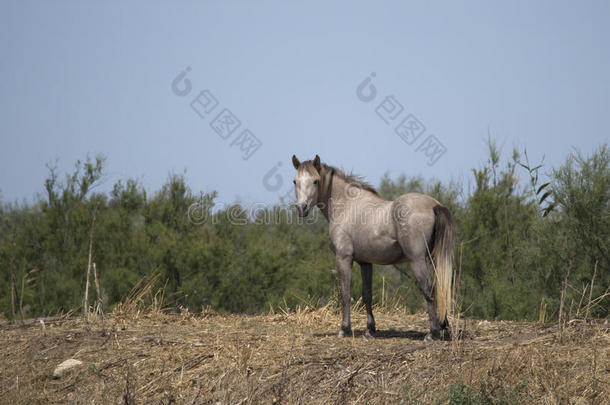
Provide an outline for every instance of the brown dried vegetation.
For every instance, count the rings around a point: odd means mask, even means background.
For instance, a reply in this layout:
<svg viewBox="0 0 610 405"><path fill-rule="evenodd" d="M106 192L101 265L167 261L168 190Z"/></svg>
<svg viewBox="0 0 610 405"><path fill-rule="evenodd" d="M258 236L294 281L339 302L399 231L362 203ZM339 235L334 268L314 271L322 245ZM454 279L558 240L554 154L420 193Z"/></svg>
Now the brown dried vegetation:
<svg viewBox="0 0 610 405"><path fill-rule="evenodd" d="M610 326L607 321L574 321L561 331L553 324L460 320L460 338L447 342L424 343L422 339L427 329L427 314L407 315L396 310L377 310L378 337L368 340L362 333L366 323L365 314L356 307L353 317L355 336L340 339L335 336L340 318L331 305L314 310L306 306L295 311L253 316L223 315L208 311L195 315L189 313L169 314L154 309L146 311L126 306L103 319L90 315L88 324L76 318L47 320L45 327L39 322L22 325L0 324L0 397L3 403L96 403L153 404L350 403L445 403L456 386L467 387L489 403L601 403L610 396ZM80 359L85 364L60 379L52 379L53 368L68 358Z"/></svg>

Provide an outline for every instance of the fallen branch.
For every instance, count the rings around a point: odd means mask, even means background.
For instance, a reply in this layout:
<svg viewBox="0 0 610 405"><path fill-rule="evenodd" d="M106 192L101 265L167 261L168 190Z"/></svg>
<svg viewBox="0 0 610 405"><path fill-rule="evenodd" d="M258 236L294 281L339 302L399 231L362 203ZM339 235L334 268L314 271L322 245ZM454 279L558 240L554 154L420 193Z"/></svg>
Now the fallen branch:
<svg viewBox="0 0 610 405"><path fill-rule="evenodd" d="M196 347L200 347L205 346L205 344L200 342L191 342L179 340L161 338L159 337L155 337L149 336L151 337L145 337L134 339L139 341L146 342L152 342L160 345L165 344L183 344L190 345Z"/></svg>

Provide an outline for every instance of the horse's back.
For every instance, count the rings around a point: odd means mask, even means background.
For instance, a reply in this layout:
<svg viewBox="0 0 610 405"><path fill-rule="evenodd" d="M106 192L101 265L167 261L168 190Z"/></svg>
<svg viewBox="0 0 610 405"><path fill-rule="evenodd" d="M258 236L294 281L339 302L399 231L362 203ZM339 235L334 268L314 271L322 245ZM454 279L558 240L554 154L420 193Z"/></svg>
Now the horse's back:
<svg viewBox="0 0 610 405"><path fill-rule="evenodd" d="M407 207L416 212L420 210L424 211L429 210L433 210L434 207L438 205L443 205L431 196L420 193L412 192L403 194L396 198L393 202L394 207Z"/></svg>

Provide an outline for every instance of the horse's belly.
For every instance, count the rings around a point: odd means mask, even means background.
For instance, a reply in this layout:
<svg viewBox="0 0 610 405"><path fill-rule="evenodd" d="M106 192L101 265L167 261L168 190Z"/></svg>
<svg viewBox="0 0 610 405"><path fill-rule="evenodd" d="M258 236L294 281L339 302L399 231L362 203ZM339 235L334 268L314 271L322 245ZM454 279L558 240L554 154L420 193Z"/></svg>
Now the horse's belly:
<svg viewBox="0 0 610 405"><path fill-rule="evenodd" d="M359 262L371 263L375 264L384 265L399 263L405 260L405 258L401 248L397 241L391 238L385 237L374 240L369 240L364 243L354 243L354 259Z"/></svg>

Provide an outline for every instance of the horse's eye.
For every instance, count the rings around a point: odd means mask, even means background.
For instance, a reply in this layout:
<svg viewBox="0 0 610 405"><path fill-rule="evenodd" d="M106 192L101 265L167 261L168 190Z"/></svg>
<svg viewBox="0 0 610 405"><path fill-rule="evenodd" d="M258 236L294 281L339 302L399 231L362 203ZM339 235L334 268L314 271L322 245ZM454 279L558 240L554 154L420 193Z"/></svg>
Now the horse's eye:
<svg viewBox="0 0 610 405"><path fill-rule="evenodd" d="M320 182L318 180L314 180L314 182L312 182L316 185Z"/></svg>
<svg viewBox="0 0 610 405"><path fill-rule="evenodd" d="M297 185L296 184L296 180L293 180L293 184Z"/></svg>

